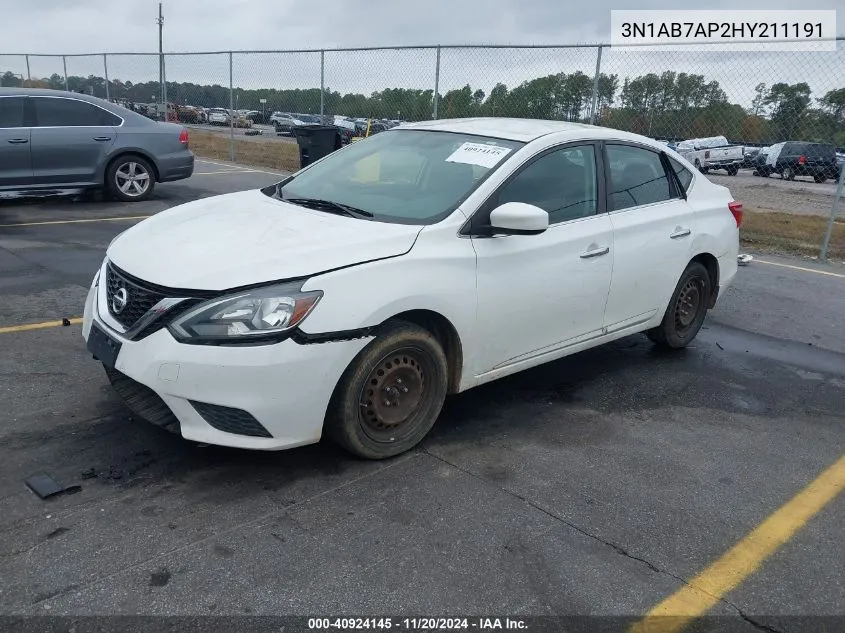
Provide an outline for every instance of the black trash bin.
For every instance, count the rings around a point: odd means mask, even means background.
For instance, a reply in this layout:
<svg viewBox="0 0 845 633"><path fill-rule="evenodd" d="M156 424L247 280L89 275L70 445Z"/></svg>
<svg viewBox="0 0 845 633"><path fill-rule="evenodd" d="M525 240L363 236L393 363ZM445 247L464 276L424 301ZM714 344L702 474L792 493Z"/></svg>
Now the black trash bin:
<svg viewBox="0 0 845 633"><path fill-rule="evenodd" d="M339 128L335 126L314 125L296 126L294 130L299 148L301 168L321 158L342 147L342 139Z"/></svg>

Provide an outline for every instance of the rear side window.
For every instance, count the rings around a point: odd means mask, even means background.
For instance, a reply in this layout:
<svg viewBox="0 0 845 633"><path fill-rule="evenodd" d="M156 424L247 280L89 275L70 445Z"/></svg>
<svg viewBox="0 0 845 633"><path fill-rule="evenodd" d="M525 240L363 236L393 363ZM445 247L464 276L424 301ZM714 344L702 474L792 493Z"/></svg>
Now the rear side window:
<svg viewBox="0 0 845 633"><path fill-rule="evenodd" d="M673 198L668 178L659 154L650 150L631 146L610 144L606 146L610 181L610 192L609 199L611 210L620 210L637 206L657 203Z"/></svg>
<svg viewBox="0 0 845 633"><path fill-rule="evenodd" d="M72 99L45 97L33 97L37 123L39 127L71 127L94 126L117 126L121 124L120 118L103 109L88 103Z"/></svg>
<svg viewBox="0 0 845 633"><path fill-rule="evenodd" d="M671 165L679 180L684 191L687 191L694 175L679 162L672 157L668 157Z"/></svg>
<svg viewBox="0 0 845 633"><path fill-rule="evenodd" d="M2 97L0 100L0 128L13 128L24 127L24 97Z"/></svg>
<svg viewBox="0 0 845 633"><path fill-rule="evenodd" d="M812 158L825 159L832 159L836 156L832 146L818 144L816 145L809 145L807 149L807 156Z"/></svg>

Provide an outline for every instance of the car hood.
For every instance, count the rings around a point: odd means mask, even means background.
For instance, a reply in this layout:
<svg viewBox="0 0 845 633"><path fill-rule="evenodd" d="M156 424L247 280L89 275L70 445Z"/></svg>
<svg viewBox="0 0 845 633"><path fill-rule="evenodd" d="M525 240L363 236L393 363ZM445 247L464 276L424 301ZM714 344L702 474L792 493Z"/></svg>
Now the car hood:
<svg viewBox="0 0 845 633"><path fill-rule="evenodd" d="M218 291L254 284L307 276L364 262L402 255L410 250L423 227L363 220L305 208L280 201L254 190L216 196L184 204L151 216L119 235L108 248L107 257L118 267L141 280L171 288Z"/></svg>

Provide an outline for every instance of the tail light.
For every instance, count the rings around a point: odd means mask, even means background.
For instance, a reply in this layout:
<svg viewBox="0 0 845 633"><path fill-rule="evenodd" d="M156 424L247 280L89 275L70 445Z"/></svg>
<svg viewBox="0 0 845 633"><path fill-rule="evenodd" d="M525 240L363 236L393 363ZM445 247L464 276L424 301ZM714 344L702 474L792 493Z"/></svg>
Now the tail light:
<svg viewBox="0 0 845 633"><path fill-rule="evenodd" d="M803 166L806 162L806 156L802 155L799 157L798 163Z"/></svg>
<svg viewBox="0 0 845 633"><path fill-rule="evenodd" d="M187 146L188 144L188 133L186 128L182 128L179 136L179 140L182 144Z"/></svg>
<svg viewBox="0 0 845 633"><path fill-rule="evenodd" d="M742 222L743 216L743 205L739 202L733 201L728 204L728 207L736 222L736 226L739 228Z"/></svg>

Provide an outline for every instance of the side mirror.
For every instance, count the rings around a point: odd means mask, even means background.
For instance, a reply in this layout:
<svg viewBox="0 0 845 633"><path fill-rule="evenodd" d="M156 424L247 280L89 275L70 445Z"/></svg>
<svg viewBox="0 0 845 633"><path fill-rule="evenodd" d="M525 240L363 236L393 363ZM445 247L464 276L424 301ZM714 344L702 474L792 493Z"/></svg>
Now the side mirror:
<svg viewBox="0 0 845 633"><path fill-rule="evenodd" d="M533 235L543 233L549 227L549 216L546 211L534 205L518 202L507 202L494 209L490 215L490 234L497 233L509 235Z"/></svg>

